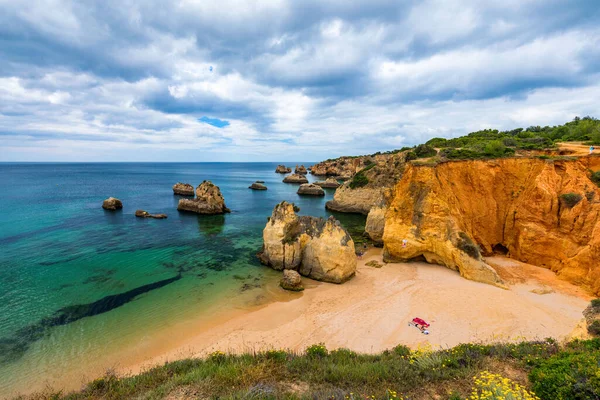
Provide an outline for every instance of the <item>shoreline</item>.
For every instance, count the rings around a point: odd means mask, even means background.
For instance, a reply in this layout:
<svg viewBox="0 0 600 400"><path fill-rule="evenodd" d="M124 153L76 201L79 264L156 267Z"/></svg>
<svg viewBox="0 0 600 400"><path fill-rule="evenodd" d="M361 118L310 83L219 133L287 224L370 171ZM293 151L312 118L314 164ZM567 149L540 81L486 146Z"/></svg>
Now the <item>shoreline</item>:
<svg viewBox="0 0 600 400"><path fill-rule="evenodd" d="M301 351L311 344L323 343L330 349L345 347L357 352L376 353L403 344L415 349L420 347L445 348L468 342L484 343L543 339L549 337L562 340L572 337L583 317L582 313L592 297L582 289L560 279L551 271L530 265L519 281L509 280L509 290L464 279L456 272L442 266L418 262L412 263L384 264L382 268L369 267L365 264L374 260L382 262L382 250L374 248L368 251L359 261L356 276L341 286L303 279L306 290L300 293L290 293L290 298L285 301L275 301L247 311L205 330L168 352L143 362L121 368L118 372L124 374L137 374L156 365L184 358L202 357L214 351L239 353L278 349ZM431 323L430 334L424 335L406 323L414 317L420 317ZM514 260L493 256L492 261L497 264L504 262L504 268L510 268Z"/></svg>

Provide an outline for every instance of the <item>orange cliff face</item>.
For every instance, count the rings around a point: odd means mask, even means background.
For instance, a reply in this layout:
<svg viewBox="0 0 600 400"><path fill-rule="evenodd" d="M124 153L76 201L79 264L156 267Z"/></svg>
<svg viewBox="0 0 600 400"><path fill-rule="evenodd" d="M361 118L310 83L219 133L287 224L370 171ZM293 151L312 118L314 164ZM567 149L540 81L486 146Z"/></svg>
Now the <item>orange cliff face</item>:
<svg viewBox="0 0 600 400"><path fill-rule="evenodd" d="M536 158L510 158L506 159L446 162L435 166L408 165L402 178L395 187L395 196L386 213L383 239L385 258L389 261L402 261L423 256L429 261L456 269L466 278L502 286L502 282L493 269L486 264L483 256L492 254L496 250L507 251L512 258L535 265L551 269L564 279L588 287L596 294L600 294L600 190L590 179L585 157L578 160L544 160ZM562 195L574 192L571 203Z"/></svg>

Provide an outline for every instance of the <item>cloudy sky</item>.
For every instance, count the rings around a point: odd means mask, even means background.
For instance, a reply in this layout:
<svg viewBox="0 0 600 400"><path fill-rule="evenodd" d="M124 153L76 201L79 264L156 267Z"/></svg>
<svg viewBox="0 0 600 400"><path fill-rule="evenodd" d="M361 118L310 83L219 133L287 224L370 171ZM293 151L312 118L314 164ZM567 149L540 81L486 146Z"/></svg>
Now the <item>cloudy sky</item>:
<svg viewBox="0 0 600 400"><path fill-rule="evenodd" d="M417 144L435 136L449 137L488 127L504 129L534 125L555 125L585 114L600 117L600 7L597 0L275 0L269 1L247 0L87 0L0 0L0 161L314 161L339 155L362 154Z"/></svg>

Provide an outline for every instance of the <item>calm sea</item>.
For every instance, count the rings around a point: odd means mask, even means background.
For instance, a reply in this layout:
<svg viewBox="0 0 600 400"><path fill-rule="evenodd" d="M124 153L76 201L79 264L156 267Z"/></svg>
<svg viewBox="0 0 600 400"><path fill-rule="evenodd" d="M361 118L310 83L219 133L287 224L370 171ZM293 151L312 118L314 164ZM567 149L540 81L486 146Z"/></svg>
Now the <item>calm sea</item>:
<svg viewBox="0 0 600 400"><path fill-rule="evenodd" d="M198 327L225 310L268 301L275 285L265 285L279 278L278 273L260 265L254 255L262 245L261 232L274 206L282 200L294 202L301 208L300 214L326 217L331 214L323 207L335 191L328 189L325 198L298 197L297 186L281 183L283 176L274 172L277 163L161 163L45 164L0 164L0 353L0 396L72 380L71 388L109 367L118 367L118 360L141 361L156 352L165 337L176 338L181 321ZM173 195L171 186L179 181L197 185L207 178L220 187L231 213L224 216L202 216L177 212L178 197ZM364 227L364 216L334 214L358 241ZM110 196L119 198L124 204L123 211L107 212L101 208L102 200ZM133 215L136 209L169 214L166 220L139 219ZM247 188L254 180L264 180L268 191L253 191Z"/></svg>

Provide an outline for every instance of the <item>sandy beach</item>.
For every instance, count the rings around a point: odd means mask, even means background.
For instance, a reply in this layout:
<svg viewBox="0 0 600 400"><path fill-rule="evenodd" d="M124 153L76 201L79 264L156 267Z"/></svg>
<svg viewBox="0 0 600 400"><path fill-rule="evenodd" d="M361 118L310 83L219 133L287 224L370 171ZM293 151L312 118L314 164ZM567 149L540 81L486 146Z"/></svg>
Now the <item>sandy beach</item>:
<svg viewBox="0 0 600 400"><path fill-rule="evenodd" d="M487 260L496 267L509 286L508 290L464 279L456 272L441 266L423 263L385 264L381 269L365 265L373 259L382 263L381 249L371 249L360 259L356 277L343 285L325 284L304 279L306 290L300 294L290 293L279 301L238 315L207 329L175 348L145 362L123 368L122 372L136 373L154 364L192 356L201 356L217 350L233 352L257 351L268 349L288 349L299 351L312 344L323 343L329 348L347 348L360 352L379 352L402 343L416 349L420 346L449 347L465 342L485 342L530 340L547 338L566 339L575 331L582 318L582 312L592 298L585 291L559 279L550 271L497 256ZM407 324L413 317L420 317L431 323L430 334L426 335Z"/></svg>

